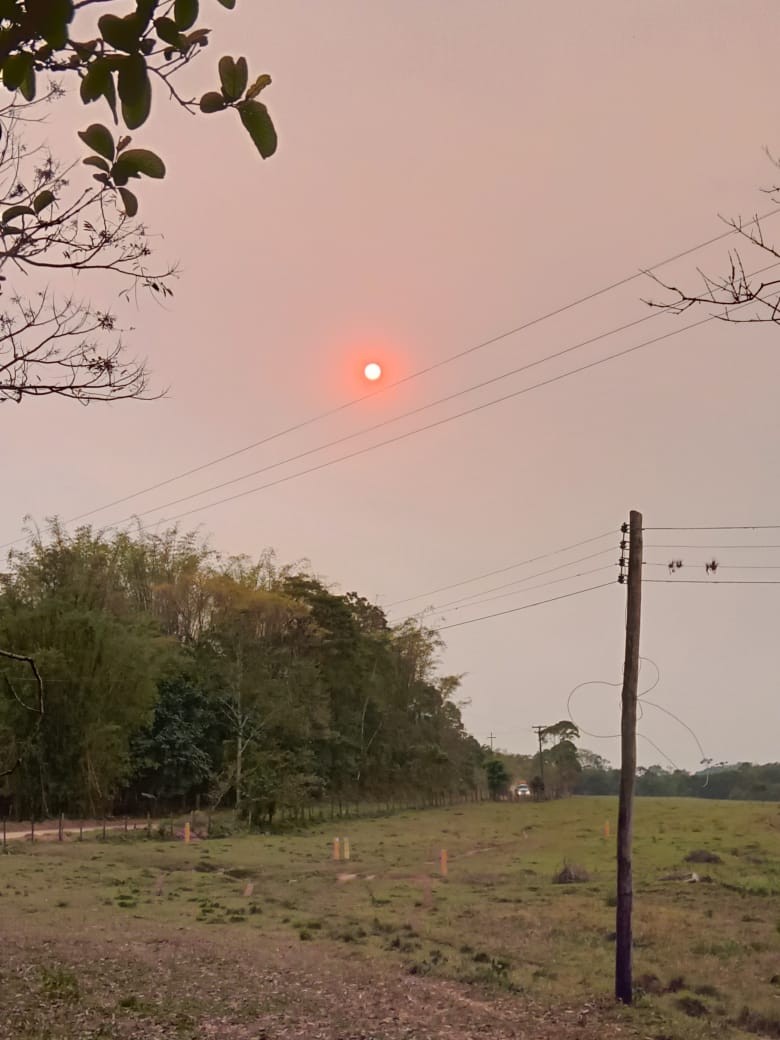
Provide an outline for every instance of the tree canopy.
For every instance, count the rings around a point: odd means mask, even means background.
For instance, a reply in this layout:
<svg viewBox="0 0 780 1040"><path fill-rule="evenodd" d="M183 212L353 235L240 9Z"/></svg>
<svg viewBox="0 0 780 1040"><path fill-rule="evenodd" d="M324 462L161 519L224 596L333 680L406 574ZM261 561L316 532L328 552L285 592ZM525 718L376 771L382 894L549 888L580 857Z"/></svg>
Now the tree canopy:
<svg viewBox="0 0 780 1040"><path fill-rule="evenodd" d="M12 554L0 588L0 644L17 647L20 658L0 657L0 748L0 773L19 813L103 813L119 806L138 811L146 797L177 808L201 799L272 820L278 812L349 801L436 800L472 794L483 785L483 749L466 732L454 698L459 678L438 674L438 634L416 624L389 625L381 610L356 593L339 594L303 566L280 566L271 552L257 559L223 558L192 536L173 530L160 534L106 534L84 527L69 535L55 522L46 541L34 532L28 549ZM28 656L40 670L45 694L42 714L36 714Z"/></svg>

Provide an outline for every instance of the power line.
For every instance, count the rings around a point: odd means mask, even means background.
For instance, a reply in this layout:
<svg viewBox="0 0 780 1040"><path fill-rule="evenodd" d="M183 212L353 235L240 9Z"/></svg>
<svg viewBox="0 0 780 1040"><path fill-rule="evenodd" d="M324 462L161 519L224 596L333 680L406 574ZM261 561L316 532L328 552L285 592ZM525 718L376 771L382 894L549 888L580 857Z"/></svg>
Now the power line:
<svg viewBox="0 0 780 1040"><path fill-rule="evenodd" d="M433 607L434 612L444 611L451 606L453 611L468 609L509 597L519 595L560 583L612 569L617 565L612 563L602 566L562 577L500 595L477 600L471 603L463 603L459 606L453 606L449 604Z"/></svg>
<svg viewBox="0 0 780 1040"><path fill-rule="evenodd" d="M683 531L687 532L698 531L706 532L723 531L739 531L780 530L780 524L755 524L753 525L723 526L674 527L644 527L642 531Z"/></svg>
<svg viewBox="0 0 780 1040"><path fill-rule="evenodd" d="M656 270L736 234L738 230L731 226L728 230L692 246L677 252L650 266L644 267L631 274L536 317L403 377L350 400L234 450L134 492L84 512L68 520L66 524L73 523L156 490L207 469L344 411L377 395L388 391L479 351L600 297ZM743 230L777 214L778 210L773 209L742 225ZM22 539L17 539L0 547L5 548Z"/></svg>
<svg viewBox="0 0 780 1040"><path fill-rule="evenodd" d="M780 543L762 544L686 544L664 543L658 543L645 546L648 549L711 549L725 550L729 549L742 550L780 549Z"/></svg>
<svg viewBox="0 0 780 1040"><path fill-rule="evenodd" d="M459 604L469 605L464 601L480 596L486 596L494 592L498 592L504 589L564 569L616 551L611 547L600 551L587 555L557 566L540 571L517 580L460 597L440 605L434 605L436 610L440 610ZM517 592L527 591L521 589Z"/></svg>
<svg viewBox="0 0 780 1040"><path fill-rule="evenodd" d="M531 558L466 579L394 601L386 605L387 609L416 599L434 595L468 584L504 573L517 568L546 559L567 551L601 540L606 537L615 535L611 530L602 534L541 554Z"/></svg>
<svg viewBox="0 0 780 1040"><path fill-rule="evenodd" d="M741 585L769 585L780 584L780 580L776 579L757 580L751 579L680 579L671 578L667 579L645 579L644 584L651 583L693 584L704 584L709 585L718 584Z"/></svg>
<svg viewBox="0 0 780 1040"><path fill-rule="evenodd" d="M499 375L467 387L421 406L321 444L230 479L123 518L116 522L121 524L134 517L143 517L163 509L167 509L199 497L210 492L221 490L250 478L311 456L320 452L374 432L509 378L588 346L659 316L664 312L655 311L643 317L606 331ZM92 514L82 514L64 522L69 524Z"/></svg>
<svg viewBox="0 0 780 1040"><path fill-rule="evenodd" d="M725 569L735 569L739 570L752 569L764 570L769 569L780 569L780 564L749 564L733 565L718 563L718 570ZM701 567L705 565L705 561L688 561L686 560L682 562L686 568ZM667 568L670 564L661 562L645 561L644 566L663 568Z"/></svg>
<svg viewBox="0 0 780 1040"><path fill-rule="evenodd" d="M578 590L503 611L438 627L437 631L442 631L475 623L519 612L549 603L555 602L577 596L604 588L613 586L617 582L608 582Z"/></svg>
<svg viewBox="0 0 780 1040"><path fill-rule="evenodd" d="M165 520L172 522L216 506L228 503L258 492L324 469L416 435L445 425L464 417L516 398L534 390L553 384L649 346L671 338L715 320L715 316L710 316L680 328L674 329L633 346L530 385L496 399L478 405L368 446L246 490L182 512ZM129 516L109 526L115 527L133 517ZM205 489L201 494L206 494L210 489Z"/></svg>
<svg viewBox="0 0 780 1040"><path fill-rule="evenodd" d="M172 522L221 504L225 504L343 462L416 435L445 425L464 417L516 398L534 390L553 384L644 348L677 336L715 320L717 316L711 315L680 328L676 328L652 338L533 384L465 410L367 446L247 490L184 511L166 520ZM145 510L139 517L170 507L175 502ZM780 265L779 260L753 272L750 276ZM134 518L131 514L109 526L113 528ZM206 494L222 485L215 485L202 490L198 495ZM469 392L467 388L453 397ZM610 335L609 331L594 339ZM185 496L190 499L196 495Z"/></svg>

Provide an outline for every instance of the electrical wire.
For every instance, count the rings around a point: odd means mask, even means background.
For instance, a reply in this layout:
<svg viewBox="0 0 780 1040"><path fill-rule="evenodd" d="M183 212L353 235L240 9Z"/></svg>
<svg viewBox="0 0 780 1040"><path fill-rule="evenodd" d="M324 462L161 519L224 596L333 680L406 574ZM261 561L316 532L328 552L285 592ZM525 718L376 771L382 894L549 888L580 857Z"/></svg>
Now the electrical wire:
<svg viewBox="0 0 780 1040"><path fill-rule="evenodd" d="M483 589L465 596L460 597L442 604L435 604L433 609L440 610L459 604L470 605L466 601L478 596L486 596L490 594L526 581L530 581L558 571L605 555L616 551L611 547L604 550L584 556L550 568L530 574L523 578L491 588ZM518 592L527 591L521 588Z"/></svg>
<svg viewBox="0 0 780 1040"><path fill-rule="evenodd" d="M713 315L698 321L595 360L500 397L446 417L337 457L235 494L186 510L164 519L170 523L214 507L232 502L264 490L274 487L366 454L432 429L441 427L464 417L516 398L534 390L553 384L621 357L626 356L646 347L671 338L715 320ZM110 530L134 518L137 514L126 517L107 526L104 530ZM161 506L145 511L141 516L165 507ZM202 495L208 493L210 489L203 489Z"/></svg>
<svg viewBox="0 0 780 1040"><path fill-rule="evenodd" d="M496 613L453 623L438 627L437 631L443 631L454 628L466 626L474 623L512 614L549 603L555 602L598 590L604 588L614 586L617 582L611 581L560 595Z"/></svg>
<svg viewBox="0 0 780 1040"><path fill-rule="evenodd" d="M432 596L468 584L504 573L514 569L547 559L564 552L601 540L606 537L614 536L615 532L609 531L539 555L534 557L469 578L394 601L386 605L386 609L427 596Z"/></svg>
<svg viewBox="0 0 780 1040"><path fill-rule="evenodd" d="M499 600L518 595L582 577L604 572L617 566L617 564L608 564L578 573L561 577L497 596L493 596L470 603L463 603L459 606L454 606L450 604L434 605L432 609L435 613L442 611L447 612L450 607L452 612L468 609ZM410 615L413 617L418 615Z"/></svg>
<svg viewBox="0 0 780 1040"><path fill-rule="evenodd" d="M655 311L641 318L609 330L499 375L472 385L428 403L321 444L304 450L235 477L152 507L119 520L119 524L185 503L206 494L232 486L250 478L311 456L387 427L491 385L502 381L583 348L659 316L664 312ZM85 513L65 521L66 526L93 514ZM8 547L3 544L0 549Z"/></svg>
<svg viewBox="0 0 780 1040"><path fill-rule="evenodd" d="M717 570L730 569L743 570L748 569L765 570L767 569L780 570L780 564L762 564L758 565L754 564L731 565L718 562ZM684 567L688 569L698 567L704 567L707 561L689 561L687 560L683 562ZM648 561L644 561L644 565L649 567L668 568L670 564L660 562Z"/></svg>
<svg viewBox="0 0 780 1040"><path fill-rule="evenodd" d="M768 579L764 580L756 579L680 579L671 578L667 579L644 579L643 584L656 583L687 584L700 584L711 585L716 584L739 585L771 585L780 584L780 579Z"/></svg>
<svg viewBox="0 0 780 1040"><path fill-rule="evenodd" d="M670 549L672 550L687 549L728 550L726 549L745 550L768 549L780 549L780 543L760 544L689 544L658 543L645 545L645 549Z"/></svg>
<svg viewBox="0 0 780 1040"><path fill-rule="evenodd" d="M642 531L682 531L686 532L699 531L705 532L722 531L747 531L770 530L780 530L780 524L756 524L752 525L726 526L673 527L645 527Z"/></svg>
<svg viewBox="0 0 780 1040"><path fill-rule="evenodd" d="M220 505L228 503L354 458L435 428L443 426L464 417L516 398L534 390L553 384L644 348L669 339L715 320L715 314L704 318L608 355L497 398L389 438L266 483L184 511L166 519L169 523ZM121 519L105 529L112 529L131 520L168 507L163 505ZM753 272L751 276L780 265L780 261L775 262ZM213 486L197 494L206 494L217 487Z"/></svg>
<svg viewBox="0 0 780 1040"><path fill-rule="evenodd" d="M373 390L267 436L139 490L82 513L68 520L66 524L78 521L156 490L233 458L344 411L377 395L388 391L477 352L598 298L658 269L736 234L738 229L732 227L727 230L693 246L677 252L648 267L644 267L633 273L496 335L396 380L378 387ZM757 216L741 227L746 228L775 216L779 210L773 209Z"/></svg>
<svg viewBox="0 0 780 1040"><path fill-rule="evenodd" d="M640 712L640 721L643 717L642 706L646 705L653 708L670 717L689 733L695 742L701 757L701 764L710 763L711 759L707 757L705 750L698 736L691 726L670 710L665 707L647 699L647 695L653 691L660 683L660 669L656 662L649 658L642 656L640 660L640 670L641 663L645 662L652 665L656 673L653 681L649 687L637 696L637 702ZM623 735L619 733L607 734L598 734L586 730L577 723L572 714L572 700L578 691L588 686L596 685L617 688L622 687L622 682L611 682L603 680L594 680L581 683L574 687L567 697L567 713L570 720L582 734L593 739L618 739ZM638 731L637 735L653 747L676 769L678 768L675 763L661 747L644 734ZM706 787L709 778L704 779Z"/></svg>

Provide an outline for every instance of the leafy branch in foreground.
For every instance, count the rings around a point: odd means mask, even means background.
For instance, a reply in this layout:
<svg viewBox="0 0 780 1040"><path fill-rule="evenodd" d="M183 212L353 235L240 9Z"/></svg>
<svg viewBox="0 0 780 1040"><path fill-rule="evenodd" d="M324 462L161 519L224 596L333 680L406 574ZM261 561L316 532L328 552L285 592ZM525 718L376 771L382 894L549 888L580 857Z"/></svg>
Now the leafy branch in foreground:
<svg viewBox="0 0 780 1040"><path fill-rule="evenodd" d="M126 142L112 167L115 179L105 177L97 184L82 190L71 187L72 168L59 163L45 147L29 148L26 141L32 124L41 122L38 105L61 98L62 91L56 84L37 102L10 105L0 111L0 401L57 394L84 402L146 396L149 378L145 363L129 356L113 309L96 307L76 294L71 283L58 293L48 280L56 274L60 281L90 272L119 277L124 295L147 289L160 298L170 296L175 267L152 267L149 235L144 225L134 220L133 194L121 182L142 174L159 175L158 162L139 149L129 149ZM24 278L26 293L8 287L11 274ZM125 192L120 209L117 192ZM105 137L97 141L105 149ZM85 134L91 144L95 135Z"/></svg>
<svg viewBox="0 0 780 1040"><path fill-rule="evenodd" d="M209 44L211 29L197 24L201 14L200 0L136 0L129 13L115 13L125 5L115 0L0 0L0 65L4 87L32 103L37 97L39 76L45 73L78 77L81 101L86 105L103 101L116 124L135 132L150 118L156 85L188 112L214 113L233 108L261 156L268 159L277 149L277 135L268 109L257 97L272 81L265 72L250 81L247 59L224 56L218 61L219 89L204 93L200 99L184 97L177 86L177 76ZM94 6L104 10L92 24L84 24ZM234 10L237 0L215 0L223 9ZM78 23L79 33L74 35L74 24Z"/></svg>

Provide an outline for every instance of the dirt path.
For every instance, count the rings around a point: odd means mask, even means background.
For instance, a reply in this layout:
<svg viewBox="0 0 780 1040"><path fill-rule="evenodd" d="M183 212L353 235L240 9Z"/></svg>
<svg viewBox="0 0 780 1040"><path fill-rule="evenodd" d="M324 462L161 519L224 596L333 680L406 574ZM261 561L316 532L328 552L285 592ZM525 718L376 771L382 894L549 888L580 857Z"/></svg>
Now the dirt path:
<svg viewBox="0 0 780 1040"><path fill-rule="evenodd" d="M56 1020L58 1040L104 1035L93 1031L111 1023L111 1036L124 1040L142 1036L147 1040L219 1038L225 1040L466 1040L627 1040L638 1035L608 1002L552 1010L521 996L484 993L468 986L405 974L402 968L344 953L327 944L291 942L283 938L233 933L206 939L201 933L135 932L129 934L80 933L66 941L50 933L15 937L4 948L4 1013L0 1022L0 1040L23 1035L54 1036L45 1030Z"/></svg>

